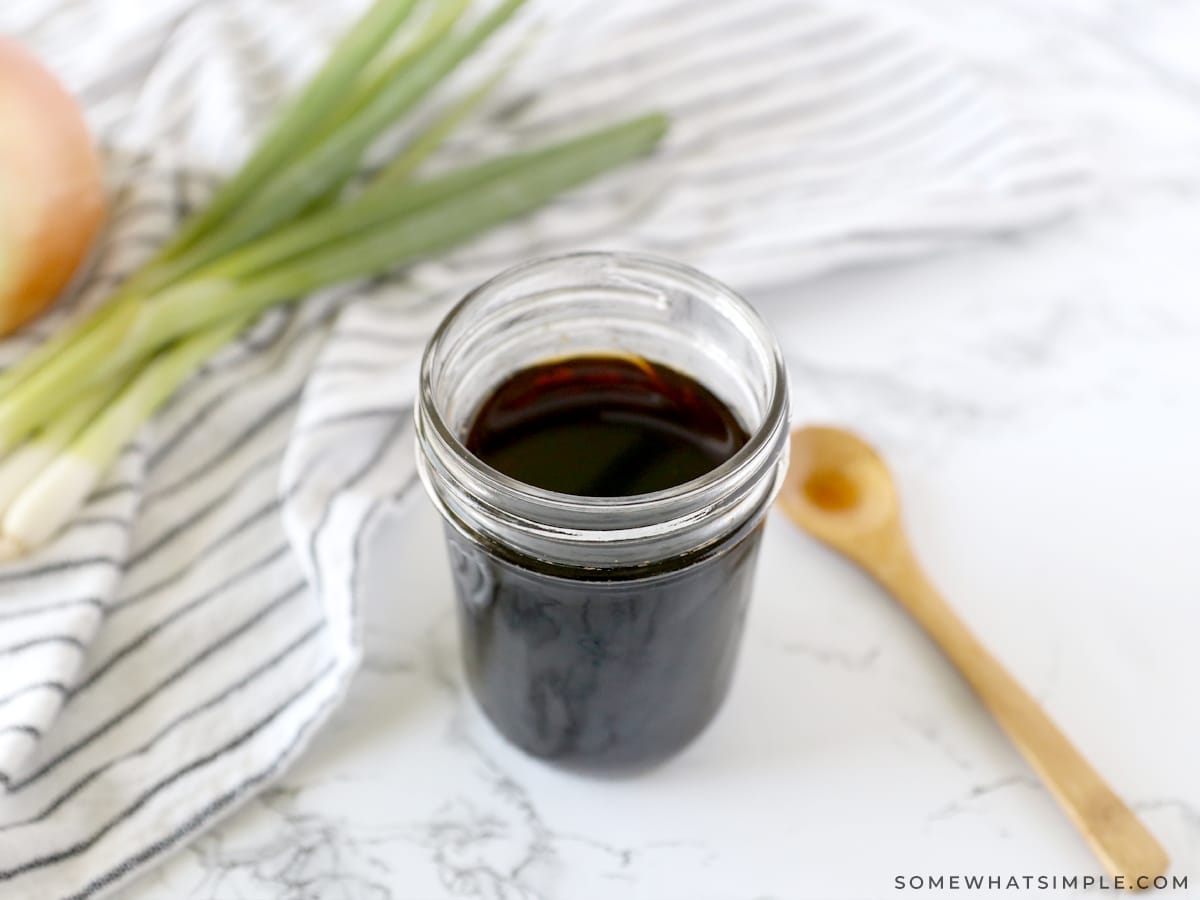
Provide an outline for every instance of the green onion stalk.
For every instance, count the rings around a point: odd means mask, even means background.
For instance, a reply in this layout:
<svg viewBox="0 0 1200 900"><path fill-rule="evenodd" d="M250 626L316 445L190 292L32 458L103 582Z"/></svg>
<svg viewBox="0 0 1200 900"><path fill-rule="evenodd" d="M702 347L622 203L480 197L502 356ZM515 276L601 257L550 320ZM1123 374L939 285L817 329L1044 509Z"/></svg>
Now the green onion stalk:
<svg viewBox="0 0 1200 900"><path fill-rule="evenodd" d="M70 521L105 475L120 450L204 361L231 340L250 321L245 315L192 335L163 351L115 393L108 402L98 407L81 428L76 421L55 436L59 443L49 445L55 453L8 504L0 526L0 560L22 556L47 541Z"/></svg>
<svg viewBox="0 0 1200 900"><path fill-rule="evenodd" d="M514 15L524 0L502 0L473 24L460 26L469 0L424 0L426 15L404 35L397 34L423 0L377 0L332 52L327 62L278 118L244 165L166 247L94 314L57 334L0 379L0 559L20 556L43 545L71 521L124 446L196 369L267 309L337 283L373 276L448 250L500 224L532 212L560 194L654 151L668 127L663 115L645 115L549 145L458 168L430 178L417 178L422 165L491 93L511 67L521 46L480 82L450 103L359 192L346 197L345 186L378 136L410 112Z"/></svg>

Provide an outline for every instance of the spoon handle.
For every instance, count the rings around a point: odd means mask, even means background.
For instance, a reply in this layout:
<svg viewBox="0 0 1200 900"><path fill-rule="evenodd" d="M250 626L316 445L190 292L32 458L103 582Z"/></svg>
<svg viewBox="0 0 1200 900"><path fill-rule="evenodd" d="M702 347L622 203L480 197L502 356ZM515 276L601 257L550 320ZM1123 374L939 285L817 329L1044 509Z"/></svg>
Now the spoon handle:
<svg viewBox="0 0 1200 900"><path fill-rule="evenodd" d="M1028 693L986 649L955 614L928 579L901 535L895 534L886 543L888 552L876 555L870 572L908 609L974 689L1006 733L1039 775L1110 872L1124 877L1128 888L1149 886L1139 875L1151 880L1164 872L1170 862L1164 849L1130 809L1091 766Z"/></svg>

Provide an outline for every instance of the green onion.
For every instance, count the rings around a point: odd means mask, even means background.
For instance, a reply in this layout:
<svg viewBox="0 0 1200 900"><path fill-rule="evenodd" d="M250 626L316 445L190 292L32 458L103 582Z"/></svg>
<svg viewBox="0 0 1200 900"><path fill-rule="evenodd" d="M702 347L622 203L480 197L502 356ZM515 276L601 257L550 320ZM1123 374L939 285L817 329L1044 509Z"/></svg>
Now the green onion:
<svg viewBox="0 0 1200 900"><path fill-rule="evenodd" d="M118 296L109 298L105 305L88 315L67 323L49 338L31 351L19 364L0 373L0 397L5 397L57 356L59 352L86 333L96 329L107 316L112 315L125 291L123 289ZM4 441L0 437L0 447Z"/></svg>
<svg viewBox="0 0 1200 900"><path fill-rule="evenodd" d="M662 115L651 115L559 144L545 152L526 155L518 164L466 191L453 192L443 199L302 256L246 280L201 278L165 293L155 303L144 306L142 318L130 335L150 346L207 325L235 312L260 311L273 304L346 280L379 274L400 265L450 248L498 224L534 210L558 194L652 151L666 131L667 121ZM122 348L125 359L135 358L136 348Z"/></svg>
<svg viewBox="0 0 1200 900"><path fill-rule="evenodd" d="M265 307L347 279L370 276L457 244L501 222L533 210L557 194L653 150L667 128L665 117L652 115L566 141L546 149L497 160L402 188L392 197L383 185L358 201L320 216L295 231L287 230L221 265L210 276L191 279L164 291L149 302L125 301L89 332L0 401L0 449L12 447L61 408L71 389L93 384L147 358L166 343L225 318Z"/></svg>
<svg viewBox="0 0 1200 900"><path fill-rule="evenodd" d="M103 309L89 327L80 329L74 340L63 347L26 377L18 377L16 388L4 393L0 401L0 454L12 449L38 427L51 420L70 404L76 394L118 373L122 366L109 352L119 345L121 337L136 319L140 308L132 297L123 297Z"/></svg>
<svg viewBox="0 0 1200 900"><path fill-rule="evenodd" d="M464 190L520 163L528 156L514 155L456 171L450 175L415 186L405 184L411 175L496 88L528 45L528 38L506 56L499 67L472 90L452 104L375 176L366 191L336 209L318 211L222 258L219 263L203 268L204 275L240 276L256 272L312 249L355 233L383 220L434 202L452 193Z"/></svg>
<svg viewBox="0 0 1200 900"><path fill-rule="evenodd" d="M89 407L80 418L86 423L65 448L56 448L58 452L8 505L0 525L0 559L18 556L50 539L76 514L107 471L120 449L134 436L140 427L204 361L230 341L250 320L244 316L196 334L162 352L120 391L98 411Z"/></svg>
<svg viewBox="0 0 1200 900"><path fill-rule="evenodd" d="M417 60L438 43L452 30L470 4L470 0L436 0L432 12L402 49L388 58L381 57L375 60L375 72L368 71L364 76L367 83L357 90L344 111L334 122L331 130L339 126L365 107Z"/></svg>
<svg viewBox="0 0 1200 900"><path fill-rule="evenodd" d="M326 62L306 88L279 117L241 169L216 194L203 211L191 219L172 243L167 255L174 256L194 246L260 188L265 177L290 160L298 145L302 147L310 134L333 116L363 70L387 44L396 30L412 11L416 0L378 0L337 45Z"/></svg>
<svg viewBox="0 0 1200 900"><path fill-rule="evenodd" d="M386 182L375 185L353 200L333 210L311 216L255 242L244 249L228 255L219 262L203 271L203 276L242 277L258 273L297 257L366 231L379 224L436 204L456 195L466 193L515 169L534 167L565 152L574 152L575 146L568 146L511 155L453 171L425 181L394 186ZM591 136L572 143L582 147L596 136Z"/></svg>
<svg viewBox="0 0 1200 900"><path fill-rule="evenodd" d="M372 184L398 184L410 178L420 167L446 140L499 86L532 42L535 35L532 31L524 40L505 56L500 65L474 88L452 104L435 119L433 123L410 143L372 180Z"/></svg>
<svg viewBox="0 0 1200 900"><path fill-rule="evenodd" d="M111 400L121 385L119 380L114 379L82 394L58 417L0 462L0 512L6 509L14 498L55 459Z"/></svg>
<svg viewBox="0 0 1200 900"><path fill-rule="evenodd" d="M365 83L360 87L345 108L321 134L325 136L337 129L361 110L391 82L449 33L469 4L469 0L442 0L434 4L433 11L418 29L415 35L409 38L403 48L386 59L376 59L378 72L364 74ZM304 215L332 205L355 176L354 170L347 170L330 188L304 208Z"/></svg>
<svg viewBox="0 0 1200 900"><path fill-rule="evenodd" d="M655 149L668 125L662 115L645 116L538 149L510 154L414 182L414 173L481 104L512 66L516 52L465 94L455 99L353 198L342 199L342 189L376 138L427 95L516 12L524 0L503 0L473 26L455 29L469 0L438 2L397 51L387 49L417 0L379 0L348 33L310 84L279 118L242 169L160 255L131 278L103 308L65 328L0 378L0 558L27 552L49 539L77 512L123 446L197 367L268 307L342 281L379 274L455 246L500 223L529 213L555 196Z"/></svg>
<svg viewBox="0 0 1200 900"><path fill-rule="evenodd" d="M108 378L155 353L164 344L230 317L259 312L270 305L352 278L371 276L451 247L505 221L526 214L562 192L654 149L668 126L663 115L648 115L537 151L508 157L403 188L390 198L384 185L354 204L318 217L329 225L311 222L302 230L264 241L265 253L230 258L230 275L222 275L219 265L211 276L194 278L164 291L152 301L121 306L0 402L0 445L10 448L58 410L72 389ZM262 264L285 257L283 264L262 270ZM258 269L258 274L243 278L238 275Z"/></svg>
<svg viewBox="0 0 1200 900"><path fill-rule="evenodd" d="M452 36L437 43L367 101L363 108L303 156L272 179L235 214L222 223L220 232L170 263L170 279L183 276L306 210L356 169L366 149L376 137L422 99L512 16L526 0L506 0L463 35Z"/></svg>

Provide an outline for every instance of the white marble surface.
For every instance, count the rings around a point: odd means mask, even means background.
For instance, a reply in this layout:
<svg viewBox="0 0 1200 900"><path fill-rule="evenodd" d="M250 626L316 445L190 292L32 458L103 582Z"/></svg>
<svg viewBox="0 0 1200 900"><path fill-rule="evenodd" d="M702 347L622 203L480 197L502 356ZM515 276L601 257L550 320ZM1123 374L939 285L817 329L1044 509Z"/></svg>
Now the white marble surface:
<svg viewBox="0 0 1200 900"><path fill-rule="evenodd" d="M1120 0L880 0L878 5L935 31L981 66L1031 114L1055 119L1080 137L1096 158L1098 195L1078 219L903 267L843 274L756 299L782 336L793 375L797 418L849 424L880 444L897 472L916 546L945 594L1164 841L1193 896L1200 895L1200 554L1200 242L1200 2ZM776 518L771 522L739 672L729 701L713 727L678 759L634 780L594 780L553 771L509 748L480 720L461 690L448 578L433 511L418 497L378 531L365 599L370 627L368 660L346 706L284 781L124 892L131 900L593 900L781 900L971 895L894 889L894 876L964 873L1096 875L1100 869L1049 797L929 642L863 577ZM1093 892L1050 890L1029 896L1086 896Z"/></svg>

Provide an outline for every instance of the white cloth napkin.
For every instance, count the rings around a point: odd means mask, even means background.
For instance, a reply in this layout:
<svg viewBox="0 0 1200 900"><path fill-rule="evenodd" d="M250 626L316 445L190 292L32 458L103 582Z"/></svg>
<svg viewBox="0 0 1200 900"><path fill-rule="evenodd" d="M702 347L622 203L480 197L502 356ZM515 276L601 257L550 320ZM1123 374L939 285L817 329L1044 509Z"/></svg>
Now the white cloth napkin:
<svg viewBox="0 0 1200 900"><path fill-rule="evenodd" d="M0 896L43 899L92 897L111 890L225 815L288 766L341 697L359 656L354 598L363 535L376 513L414 487L411 398L421 345L449 302L475 283L526 256L578 248L634 248L690 261L743 290L787 283L831 267L909 257L979 236L1043 223L1075 207L1087 182L1079 162L946 55L912 34L832 1L533 0L522 21L546 20L540 43L485 112L450 143L435 168L652 108L666 108L676 121L662 154L566 197L551 208L448 255L371 284L332 292L270 315L202 372L139 437L69 531L33 559L0 569ZM5 343L0 361L9 362L58 325L71 306L94 304L165 238L248 148L279 95L305 76L358 4L278 0L9 0L0 7L0 27L37 50L82 98L111 158L114 222L82 292L28 335ZM426 602L397 588L396 602Z"/></svg>

